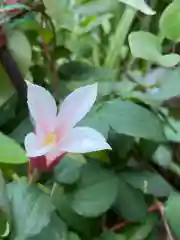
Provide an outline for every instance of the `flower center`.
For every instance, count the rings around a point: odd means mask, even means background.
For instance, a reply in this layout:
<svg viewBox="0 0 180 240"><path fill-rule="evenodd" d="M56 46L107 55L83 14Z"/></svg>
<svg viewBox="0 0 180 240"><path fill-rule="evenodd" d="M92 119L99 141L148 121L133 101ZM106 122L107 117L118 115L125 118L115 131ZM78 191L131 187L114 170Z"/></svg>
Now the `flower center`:
<svg viewBox="0 0 180 240"><path fill-rule="evenodd" d="M49 133L46 137L44 141L44 144L42 144L46 146L47 145L52 145L56 143L57 141L57 135L54 133Z"/></svg>

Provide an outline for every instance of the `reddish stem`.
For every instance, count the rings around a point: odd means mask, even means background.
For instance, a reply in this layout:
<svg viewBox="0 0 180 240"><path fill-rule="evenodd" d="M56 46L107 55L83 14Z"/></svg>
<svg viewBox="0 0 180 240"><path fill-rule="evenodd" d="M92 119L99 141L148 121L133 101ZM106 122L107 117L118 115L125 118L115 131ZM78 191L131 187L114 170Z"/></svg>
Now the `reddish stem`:
<svg viewBox="0 0 180 240"><path fill-rule="evenodd" d="M125 227L130 224L132 224L132 222L128 221L123 221L125 222L121 222L115 225L108 230L113 231L119 231L121 230ZM157 203L152 205L148 208L148 212L150 213L156 211L160 212L161 213L162 208L163 204L160 202Z"/></svg>
<svg viewBox="0 0 180 240"><path fill-rule="evenodd" d="M42 40L42 47L45 55L49 63L48 69L50 70L53 76L53 83L54 93L56 93L58 89L59 85L59 81L58 76L56 70L55 62L53 58L51 56L48 49L47 45L43 39Z"/></svg>

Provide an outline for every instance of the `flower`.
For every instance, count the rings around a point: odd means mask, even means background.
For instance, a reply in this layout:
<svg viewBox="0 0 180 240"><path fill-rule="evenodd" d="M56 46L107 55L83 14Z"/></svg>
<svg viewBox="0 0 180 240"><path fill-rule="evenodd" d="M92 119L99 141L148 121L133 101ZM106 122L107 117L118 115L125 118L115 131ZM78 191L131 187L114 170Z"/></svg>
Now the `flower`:
<svg viewBox="0 0 180 240"><path fill-rule="evenodd" d="M97 95L97 84L88 85L77 89L69 95L66 98L61 105L58 112L55 100L50 93L44 88L35 84L27 83L27 101L30 114L34 125L35 131L26 135L24 143L27 154L33 167L42 171L53 169L59 162L66 153L84 153L107 149L111 149L111 148L102 135L94 129L87 127L74 127L88 113L95 102Z"/></svg>

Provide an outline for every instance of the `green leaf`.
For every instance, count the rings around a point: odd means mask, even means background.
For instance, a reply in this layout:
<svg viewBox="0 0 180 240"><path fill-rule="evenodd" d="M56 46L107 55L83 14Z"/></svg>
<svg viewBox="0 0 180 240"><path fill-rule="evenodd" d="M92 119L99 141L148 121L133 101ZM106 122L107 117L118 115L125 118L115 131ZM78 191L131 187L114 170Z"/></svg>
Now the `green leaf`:
<svg viewBox="0 0 180 240"><path fill-rule="evenodd" d="M69 240L80 240L79 236L75 233L73 232L69 232L68 239Z"/></svg>
<svg viewBox="0 0 180 240"><path fill-rule="evenodd" d="M95 107L82 121L77 124L80 126L87 126L95 129L99 131L106 139L108 138L109 124L108 120L105 118L101 111L97 111L97 110Z"/></svg>
<svg viewBox="0 0 180 240"><path fill-rule="evenodd" d="M117 160L119 163L119 158L122 159L127 159L127 156L130 151L133 147L134 142L134 138L133 137L122 134L118 134L113 131L110 131L109 134L108 138L108 142L112 148L113 149L109 154L113 153L112 152L116 155L118 159Z"/></svg>
<svg viewBox="0 0 180 240"><path fill-rule="evenodd" d="M18 125L17 126L9 136L19 143L20 144L24 144L24 141L25 137L28 133L33 131L33 127L31 122L28 116L27 118L26 118Z"/></svg>
<svg viewBox="0 0 180 240"><path fill-rule="evenodd" d="M158 197L162 197L169 196L173 189L172 188L166 180L159 175L158 174L146 171L131 171L129 172L124 172L120 174L121 178L123 179L132 186L143 191L143 193L147 194L151 194Z"/></svg>
<svg viewBox="0 0 180 240"><path fill-rule="evenodd" d="M160 166L164 168L168 168L172 160L173 156L172 149L168 146L164 145L160 145L155 152L152 159L156 163Z"/></svg>
<svg viewBox="0 0 180 240"><path fill-rule="evenodd" d="M67 224L71 229L76 231L77 232L82 233L80 234L86 236L86 238L92 235L92 234L96 234L96 228L100 229L98 223L96 219L88 219L84 217L79 215L75 212L73 210L71 206L72 198L72 196L69 192L69 194L63 191L63 189L57 186L52 196L52 198L53 202L56 207L58 212L61 217Z"/></svg>
<svg viewBox="0 0 180 240"><path fill-rule="evenodd" d="M118 133L136 137L152 140L157 141L165 141L165 139L163 131L163 127L160 122L158 118L152 113L148 110L132 102L129 102L117 100L113 100L104 104L104 105L100 110L101 116L104 122L108 121L108 124Z"/></svg>
<svg viewBox="0 0 180 240"><path fill-rule="evenodd" d="M54 213L51 218L50 221L50 222L42 231L42 232L34 237L30 238L27 239L29 240L50 240L48 239L57 240L70 240L68 237L68 233L66 224ZM77 239L73 239L71 240L76 240Z"/></svg>
<svg viewBox="0 0 180 240"><path fill-rule="evenodd" d="M18 65L22 73L22 74L26 75L28 71L31 64L32 52L30 44L27 38L23 32L16 30L12 31L8 34L8 47L11 53Z"/></svg>
<svg viewBox="0 0 180 240"><path fill-rule="evenodd" d="M142 192L132 187L120 178L118 184L118 196L115 203L115 208L119 215L126 219L130 221L141 221L146 217L147 211L147 206Z"/></svg>
<svg viewBox="0 0 180 240"><path fill-rule="evenodd" d="M87 16L93 16L104 13L111 11L117 7L118 5L118 1L116 0L108 1L110 0L95 0L93 1L86 2L83 4L77 5L74 9L74 11L75 13Z"/></svg>
<svg viewBox="0 0 180 240"><path fill-rule="evenodd" d="M116 234L112 232L104 232L100 237L100 239L98 240L126 240L127 238L121 234Z"/></svg>
<svg viewBox="0 0 180 240"><path fill-rule="evenodd" d="M180 23L180 4L178 0L175 0L167 6L163 13L162 14L159 23L160 30L162 35L173 41L178 42L180 41L180 31L179 27Z"/></svg>
<svg viewBox="0 0 180 240"><path fill-rule="evenodd" d="M0 134L0 161L1 163L12 164L20 164L25 163L29 160L28 159L24 151L15 141L1 133Z"/></svg>
<svg viewBox="0 0 180 240"><path fill-rule="evenodd" d="M85 162L85 161L81 155L79 157L79 155L75 158L77 159L73 159L73 157L69 156L65 156L61 161L59 165L56 167L55 172L55 178L57 182L64 184L72 184L76 182L79 178L80 177L81 169Z"/></svg>
<svg viewBox="0 0 180 240"><path fill-rule="evenodd" d="M51 204L50 197L45 194L39 189L35 186L28 184L25 179L23 179L17 182L13 182L8 185L8 193L10 201L12 207L13 223L14 234L17 239L25 239L34 236L38 234L49 224L51 219L51 215L54 210L54 206Z"/></svg>
<svg viewBox="0 0 180 240"><path fill-rule="evenodd" d="M136 32L132 32L129 36L129 44L131 51L132 55L137 58L139 58L157 63L165 67L170 67L174 66L180 62L180 56L177 54L170 54L162 55L161 50L162 52L160 41L158 37L148 32L140 31ZM144 47L142 49L142 43Z"/></svg>
<svg viewBox="0 0 180 240"><path fill-rule="evenodd" d="M180 218L180 210L179 206L180 200L180 195L177 193L173 193L169 198L167 202L166 201L165 211L165 215L172 229L178 238L180 237L180 230L179 226Z"/></svg>
<svg viewBox="0 0 180 240"><path fill-rule="evenodd" d="M7 195L5 181L2 174L1 169L0 172L0 236L6 236L8 235L10 231L9 227L10 219L10 209L8 197Z"/></svg>
<svg viewBox="0 0 180 240"><path fill-rule="evenodd" d="M158 216L159 215L153 214L149 215L148 215L144 222L140 225L142 226L136 228L131 236L131 237L128 238L128 240L143 240L147 238L153 229L154 228L157 226L157 222L159 221Z"/></svg>
<svg viewBox="0 0 180 240"><path fill-rule="evenodd" d="M177 70L172 70L168 69L163 71L161 76L159 80L160 80L159 85L158 91L152 95L153 99L161 101L168 100L168 99L176 96L180 94L180 81L179 83L180 72Z"/></svg>
<svg viewBox="0 0 180 240"><path fill-rule="evenodd" d="M146 4L144 0L138 0L138 2L135 0L119 0L119 1L129 5L134 8L140 11L145 14L150 15L154 15L155 13L155 11L154 11Z"/></svg>
<svg viewBox="0 0 180 240"><path fill-rule="evenodd" d="M97 164L86 164L82 170L82 173L81 178L78 184L77 190L74 191L73 195L72 208L80 215L87 217L95 217L99 216L103 213L105 212L111 207L115 200L117 195L117 179L114 174L109 171L102 168Z"/></svg>
<svg viewBox="0 0 180 240"><path fill-rule="evenodd" d="M69 30L73 30L76 23L76 21L74 18L72 10L72 6L71 2L70 2L66 0L62 0L61 2L58 0L50 0L52 1L47 0L43 0L44 6L45 6L47 11L51 18L55 20L59 27L60 26L61 26Z"/></svg>
<svg viewBox="0 0 180 240"><path fill-rule="evenodd" d="M0 118L0 125L4 124L4 123L15 115L15 108L17 100L17 96L16 92L9 79L9 78L6 73L2 67L0 67L0 76L1 80L0 91L0 113L1 111Z"/></svg>
<svg viewBox="0 0 180 240"><path fill-rule="evenodd" d="M103 25L103 23L111 19L114 16L111 14L104 14L96 17L95 16L87 18L87 19L81 21L78 27L77 28L77 34L81 34L89 32L94 29L98 27L99 26Z"/></svg>
<svg viewBox="0 0 180 240"><path fill-rule="evenodd" d="M101 82L104 81L113 81L115 78L115 71L102 67L98 67L98 68L86 63L78 61L70 61L72 62L65 63L60 66L59 71L60 76L66 80L73 81L77 81L81 83L82 80L88 80ZM78 37L78 45L79 43L80 39Z"/></svg>
<svg viewBox="0 0 180 240"><path fill-rule="evenodd" d="M169 125L165 125L165 132L166 136L169 141L178 142L176 143L180 142L180 121L176 119L172 118L169 118L169 123L172 125L175 130L174 132L173 130Z"/></svg>

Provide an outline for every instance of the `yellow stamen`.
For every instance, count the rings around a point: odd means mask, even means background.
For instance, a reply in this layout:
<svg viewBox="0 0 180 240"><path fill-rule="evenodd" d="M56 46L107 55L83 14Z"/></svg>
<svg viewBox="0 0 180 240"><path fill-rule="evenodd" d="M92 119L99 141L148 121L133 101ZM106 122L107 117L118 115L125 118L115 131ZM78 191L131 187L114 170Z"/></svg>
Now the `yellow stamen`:
<svg viewBox="0 0 180 240"><path fill-rule="evenodd" d="M55 133L49 133L46 137L44 143L45 147L47 145L55 144L57 141L57 137Z"/></svg>

